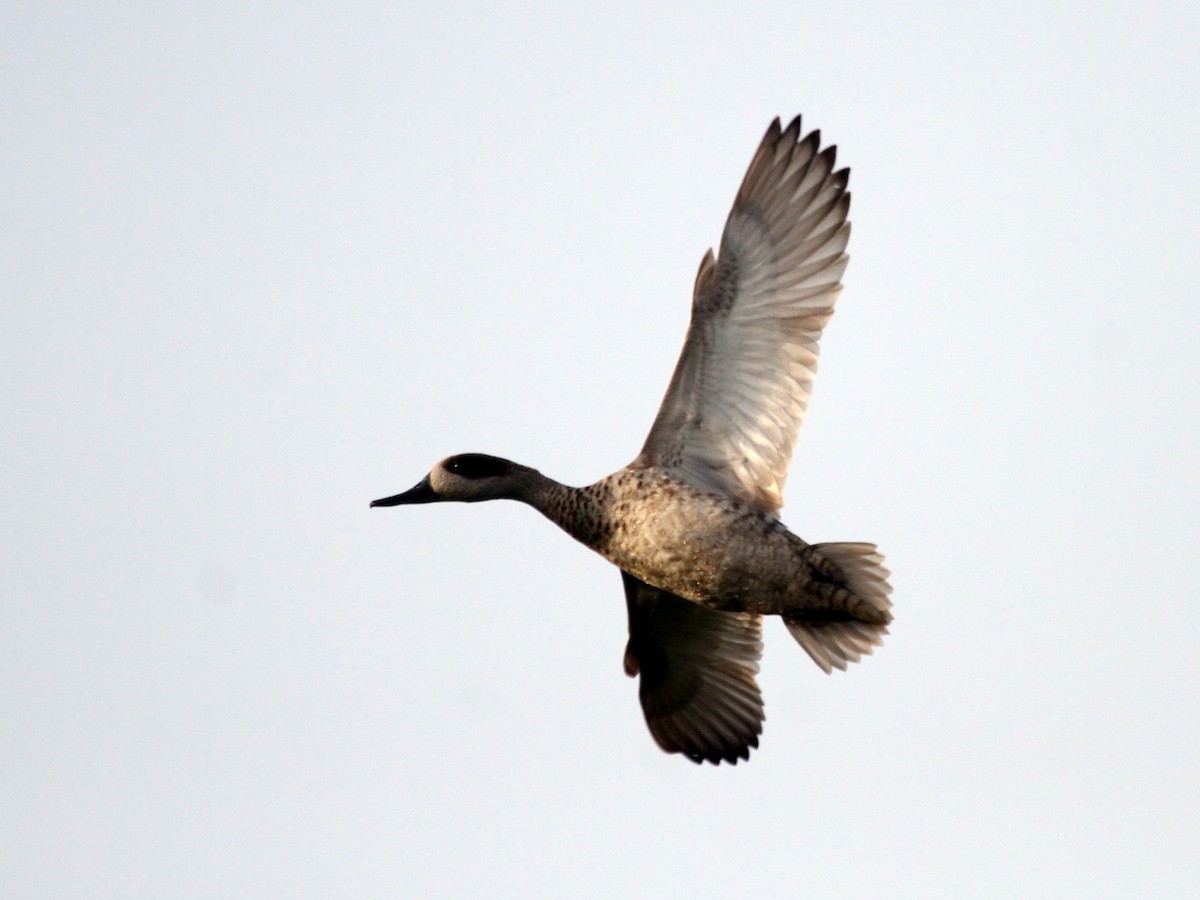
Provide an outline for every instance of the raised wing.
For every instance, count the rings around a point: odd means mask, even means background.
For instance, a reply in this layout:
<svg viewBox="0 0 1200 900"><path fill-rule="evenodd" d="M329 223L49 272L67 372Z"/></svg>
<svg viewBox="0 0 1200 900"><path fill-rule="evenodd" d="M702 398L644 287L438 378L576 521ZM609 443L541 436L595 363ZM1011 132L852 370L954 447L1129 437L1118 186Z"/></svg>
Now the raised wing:
<svg viewBox="0 0 1200 900"><path fill-rule="evenodd" d="M639 695L649 730L661 748L669 753L682 753L694 762L735 762L748 758L750 749L757 746L764 716L761 695L755 679L762 648L760 616L711 610L651 586L622 571L629 615L629 639L623 665L630 676L640 675Z"/></svg>
<svg viewBox="0 0 1200 900"><path fill-rule="evenodd" d="M783 131L777 118L768 129L740 187L724 230L717 260L709 249L696 278L691 324L670 385L638 461L661 466L697 486L735 496L768 513L777 513L796 437L807 408L818 361L818 343L841 289L849 232L848 168L834 172L836 147L820 150L819 130L801 139L799 116Z"/></svg>

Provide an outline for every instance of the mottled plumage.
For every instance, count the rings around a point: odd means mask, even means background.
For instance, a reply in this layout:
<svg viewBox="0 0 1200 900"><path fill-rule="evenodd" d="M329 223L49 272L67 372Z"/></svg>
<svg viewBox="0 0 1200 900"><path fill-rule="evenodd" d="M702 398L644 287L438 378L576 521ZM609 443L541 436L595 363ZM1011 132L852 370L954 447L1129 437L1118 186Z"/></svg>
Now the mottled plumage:
<svg viewBox="0 0 1200 900"><path fill-rule="evenodd" d="M849 235L848 170L834 171L835 148L820 149L819 131L801 138L799 116L784 130L773 121L748 169L724 230L717 258L708 250L697 274L689 333L657 418L639 456L629 466L585 488L570 488L516 463L477 453L444 459L411 491L372 503L379 506L452 500L516 499L529 504L621 569L630 619L624 669L640 679L640 697L650 731L663 750L714 763L747 758L762 729L763 705L756 681L763 615L779 615L798 642L826 672L858 660L880 643L891 618L887 569L872 543L806 544L777 520L787 470L815 377L821 335L840 292Z"/></svg>

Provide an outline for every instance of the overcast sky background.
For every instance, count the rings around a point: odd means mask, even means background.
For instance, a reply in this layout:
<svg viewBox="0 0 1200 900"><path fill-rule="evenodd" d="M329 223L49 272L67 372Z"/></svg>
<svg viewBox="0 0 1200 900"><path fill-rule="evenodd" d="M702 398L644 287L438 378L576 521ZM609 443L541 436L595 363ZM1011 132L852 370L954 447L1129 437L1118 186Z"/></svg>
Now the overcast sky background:
<svg viewBox="0 0 1200 900"><path fill-rule="evenodd" d="M936 13L913 4L572 4L373 4L6 4L1 14L0 453L0 868L8 897L459 896L1184 896L1200 878L1198 609L1200 177L1200 16L1194 3L1010 3ZM823 676L776 621L767 622L762 678L768 716L761 749L738 767L697 767L654 746L621 663L627 624L618 572L520 504L368 509L368 501L410 487L443 455L473 450L508 456L571 484L589 483L631 460L650 425L684 335L693 278L768 122L800 111L853 169L851 262L788 485L783 520L808 541L875 540L894 571L896 621L885 647L849 673Z"/></svg>

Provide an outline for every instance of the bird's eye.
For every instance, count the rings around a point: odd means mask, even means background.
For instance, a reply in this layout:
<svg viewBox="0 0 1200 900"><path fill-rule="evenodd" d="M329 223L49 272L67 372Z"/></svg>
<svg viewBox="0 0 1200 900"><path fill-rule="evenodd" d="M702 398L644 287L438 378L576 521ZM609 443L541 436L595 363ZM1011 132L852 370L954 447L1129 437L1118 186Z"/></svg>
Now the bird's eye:
<svg viewBox="0 0 1200 900"><path fill-rule="evenodd" d="M506 461L496 457L482 454L464 454L452 458L446 461L445 466L446 470L459 476L470 480L493 477L505 474L509 469L509 465Z"/></svg>

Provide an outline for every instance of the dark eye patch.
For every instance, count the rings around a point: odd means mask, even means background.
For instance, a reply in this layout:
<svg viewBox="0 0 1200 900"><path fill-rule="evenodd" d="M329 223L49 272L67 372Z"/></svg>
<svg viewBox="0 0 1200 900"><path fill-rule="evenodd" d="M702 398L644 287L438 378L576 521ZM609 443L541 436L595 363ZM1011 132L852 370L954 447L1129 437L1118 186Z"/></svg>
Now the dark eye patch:
<svg viewBox="0 0 1200 900"><path fill-rule="evenodd" d="M510 471L511 465L508 461L496 457L483 454L463 454L448 459L444 465L446 470L460 476L471 480L498 476L506 474Z"/></svg>

